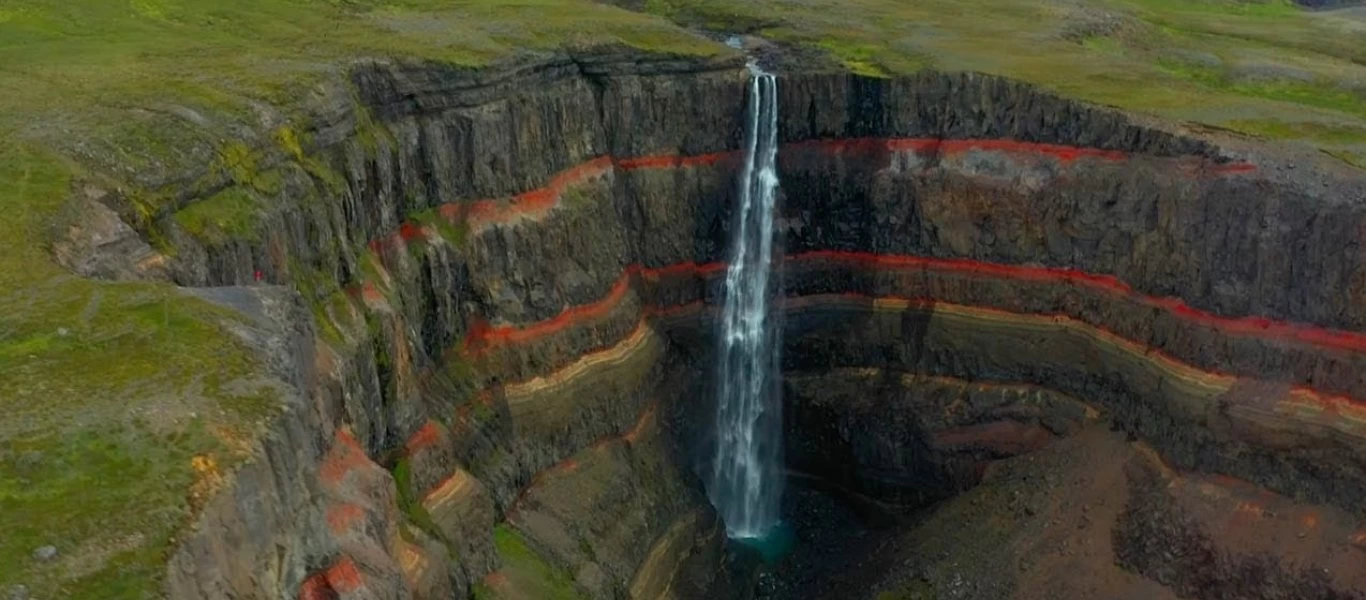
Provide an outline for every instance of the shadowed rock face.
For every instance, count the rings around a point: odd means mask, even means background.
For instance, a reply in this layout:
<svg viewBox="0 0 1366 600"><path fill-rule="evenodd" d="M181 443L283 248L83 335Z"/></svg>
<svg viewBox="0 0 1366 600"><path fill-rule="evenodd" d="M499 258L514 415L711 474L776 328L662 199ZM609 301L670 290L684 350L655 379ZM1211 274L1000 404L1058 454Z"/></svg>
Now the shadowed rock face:
<svg viewBox="0 0 1366 600"><path fill-rule="evenodd" d="M446 598L483 590L510 598L543 588L528 573L562 572L563 585L593 597L707 597L745 588L723 564L720 529L699 490L710 419L711 338L739 152L746 77L740 65L608 54L555 57L476 72L409 64L362 64L352 73L357 95L320 100L307 164L280 163L281 191L247 236L210 239L164 218L147 232L177 251L162 258L120 236L137 255L96 268L127 278L145 263L185 286L245 286L234 294L272 299L262 326L301 350L281 359L302 392L229 489L210 502L168 566L168 596L191 598ZM873 80L840 74L779 77L788 460L792 471L885 506L914 507L1002 481L992 466L1040 451L1103 423L1129 436L1113 451L1157 455L1130 474L1133 509L1114 512L1114 554L1125 567L1187 597L1278 597L1265 589L1359 597L1358 581L1287 568L1256 592L1239 573L1277 562L1275 547L1226 552L1209 510L1175 496L1158 503L1152 477L1225 476L1307 510L1333 511L1342 521L1315 543L1345 545L1366 494L1366 248L1362 179L1314 167L1291 170L1272 155L1229 156L1209 142L1135 124L1121 115L990 77L929 73L909 79ZM1329 556L1306 547L1306 566L1366 567L1356 548ZM505 548L513 535L550 569L530 567ZM1154 541L1167 531L1188 553L1168 558ZM69 243L72 265L95 264L78 253L109 243Z"/></svg>

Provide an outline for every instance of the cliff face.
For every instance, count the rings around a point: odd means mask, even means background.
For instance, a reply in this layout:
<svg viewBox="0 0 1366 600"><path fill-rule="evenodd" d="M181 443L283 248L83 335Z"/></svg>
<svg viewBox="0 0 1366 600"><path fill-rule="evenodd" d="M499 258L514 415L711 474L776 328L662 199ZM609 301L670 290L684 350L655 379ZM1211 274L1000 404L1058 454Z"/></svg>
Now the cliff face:
<svg viewBox="0 0 1366 600"><path fill-rule="evenodd" d="M711 307L721 284L729 209L740 152L746 74L737 62L701 63L599 53L553 57L477 72L421 64L369 63L354 68L352 92L316 101L311 130L290 133L282 149L253 149L225 191L141 224L146 244L120 235L129 264L72 261L90 273L169 277L214 299L259 313L300 392L229 488L210 502L170 563L170 597L444 598L481 588L512 597L564 586L595 597L697 597L723 591L719 530L693 473L708 443ZM842 75L790 75L779 80L790 464L796 470L883 501L919 504L976 485L987 462L1041 448L1103 415L1181 470L1236 477L1297 500L1355 513L1366 491L1359 398L1366 398L1366 210L1359 180L1290 172L1268 157L1230 158L1208 142L1136 125L1124 117L991 77L929 73L909 79L874 80ZM186 212L233 200L239 188L254 197L255 218L231 228L199 228ZM1136 571L1146 574L1165 568L1136 525L1125 529ZM1191 589L1217 595L1218 581Z"/></svg>
<svg viewBox="0 0 1366 600"><path fill-rule="evenodd" d="M318 329L302 336L315 352L296 361L306 394L262 443L261 459L238 472L233 490L214 499L171 563L168 591L172 597L464 597L478 584L506 596L548 594L541 586L573 588L596 597L663 594L667 589L708 588L711 577L676 583L672 574L684 559L718 562L720 537L698 487L675 459L659 417L682 400L678 378L696 378L701 367L670 352L629 272L695 255L720 256L705 230L720 230L729 173L705 159L662 178L656 164L629 164L638 156L693 157L728 152L737 145L744 76L734 63L697 64L597 55L588 58L554 57L493 71L467 72L423 65L369 64L354 71L355 99L322 102L315 129L295 134L312 145L307 155L279 158L264 150L253 164L283 181L258 220L238 236L195 230L174 214L156 221L148 235L172 246L164 271L180 285L267 291L274 282L298 287Z"/></svg>

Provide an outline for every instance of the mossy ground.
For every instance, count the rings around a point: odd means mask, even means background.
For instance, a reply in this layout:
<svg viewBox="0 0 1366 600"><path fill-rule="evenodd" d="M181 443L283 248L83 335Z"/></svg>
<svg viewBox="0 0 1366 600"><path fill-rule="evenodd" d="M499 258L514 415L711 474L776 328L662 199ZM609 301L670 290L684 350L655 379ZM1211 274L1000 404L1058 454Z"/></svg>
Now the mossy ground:
<svg viewBox="0 0 1366 600"><path fill-rule="evenodd" d="M446 546L451 557L455 555L450 542L446 537L421 502L421 499L414 494L411 478L411 465L407 458L400 458L391 470L398 493L397 500L400 510L409 524Z"/></svg>
<svg viewBox="0 0 1366 600"><path fill-rule="evenodd" d="M60 161L36 151L0 145L0 191L9 217L0 221L0 411L0 521L0 590L14 584L26 584L37 598L152 598L169 548L195 508L245 454L243 440L273 409L273 393L248 386L255 363L250 354L225 333L222 324L238 316L188 297L170 285L95 282L69 275L50 261L42 237L65 197L71 173ZM30 556L35 548L54 544L61 554L46 564Z"/></svg>
<svg viewBox="0 0 1366 600"><path fill-rule="evenodd" d="M175 213L174 217L184 229L205 240L221 242L231 239L253 239L258 233L255 226L259 215L263 208L260 201L250 189L234 186L207 198L198 201Z"/></svg>
<svg viewBox="0 0 1366 600"><path fill-rule="evenodd" d="M578 600L583 597L574 589L570 574L551 565L532 548L518 531L504 522L494 528L494 543L503 567L487 581L476 586L474 595L477 600L494 600L506 598L533 598L549 600Z"/></svg>

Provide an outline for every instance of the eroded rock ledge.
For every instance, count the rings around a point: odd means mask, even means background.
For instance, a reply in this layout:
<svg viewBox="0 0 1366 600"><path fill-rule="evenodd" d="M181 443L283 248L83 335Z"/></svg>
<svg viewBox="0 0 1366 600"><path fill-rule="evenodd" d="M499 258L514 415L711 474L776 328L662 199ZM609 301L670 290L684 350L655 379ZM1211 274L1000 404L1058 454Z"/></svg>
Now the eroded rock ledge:
<svg viewBox="0 0 1366 600"><path fill-rule="evenodd" d="M141 234L163 248L166 276L186 286L294 286L303 300L289 319L314 321L295 364L303 396L260 443L259 454L206 509L170 563L170 597L439 598L468 595L475 586L514 595L557 584L597 597L693 597L725 590L717 527L692 473L695 447L706 445L709 310L718 288L741 131L745 73L734 60L704 63L607 54L555 57L482 73L397 63L362 64L353 71L354 96L321 102L299 157L262 150L260 165L279 177L278 190L235 183L261 199L261 214L241 231L198 231L170 214L144 225ZM839 368L1031 389L1074 414L1104 413L1180 470L1237 477L1293 498L1357 514L1366 489L1362 399L1366 399L1366 273L1360 241L1366 222L1360 180L1306 181L1284 175L1271 157L1228 158L1208 142L1135 125L1120 114L1056 98L1017 83L976 75L926 74L905 80L872 80L842 75L788 75L780 79L787 364L793 382ZM1036 415L940 422L921 455L886 447L906 432L868 441L826 434L872 476L837 482L860 493L900 499L927 477L971 485L981 463L1036 447L1068 432L1071 417L1048 426ZM509 557L509 545L528 548L544 566ZM1139 555L1131 561L1139 571L1166 568ZM150 245L128 255L144 265Z"/></svg>

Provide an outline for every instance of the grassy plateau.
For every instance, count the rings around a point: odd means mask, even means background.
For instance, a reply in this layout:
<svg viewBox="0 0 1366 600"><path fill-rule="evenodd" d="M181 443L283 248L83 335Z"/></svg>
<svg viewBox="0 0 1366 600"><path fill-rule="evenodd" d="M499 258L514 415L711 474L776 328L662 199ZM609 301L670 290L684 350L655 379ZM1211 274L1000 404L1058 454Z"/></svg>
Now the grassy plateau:
<svg viewBox="0 0 1366 600"><path fill-rule="evenodd" d="M647 0L646 9L683 23L712 28L752 31L769 39L823 49L853 71L873 75L896 75L925 68L978 71L1030 81L1061 94L1145 114L1268 138L1307 143L1366 169L1366 16L1360 11L1307 12L1288 2L1273 0L933 0L789 0L769 2L732 2L728 0Z"/></svg>
<svg viewBox="0 0 1366 600"><path fill-rule="evenodd" d="M1309 13L1280 1L1184 0L650 0L625 8L580 0L7 0L0 4L0 309L0 595L21 584L36 598L116 599L159 598L165 560L203 502L250 453L251 441L280 403L275 391L260 382L258 358L226 329L243 317L204 303L167 284L102 282L76 277L55 264L47 247L74 187L89 184L149 197L173 191L177 174L212 163L239 168L239 149L289 129L297 100L338 76L354 58L403 56L476 67L521 50L616 42L649 51L702 55L725 51L689 28L742 31L827 53L852 71L888 76L924 68L983 71L1028 80L1064 94L1152 115L1313 146L1366 169L1366 20L1346 12ZM185 228L227 236L243 234L261 198L237 189L174 215ZM521 556L522 545L508 532L499 532L499 551ZM56 558L38 559L35 549L56 546Z"/></svg>

